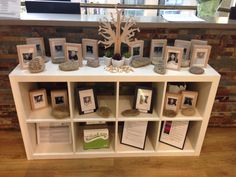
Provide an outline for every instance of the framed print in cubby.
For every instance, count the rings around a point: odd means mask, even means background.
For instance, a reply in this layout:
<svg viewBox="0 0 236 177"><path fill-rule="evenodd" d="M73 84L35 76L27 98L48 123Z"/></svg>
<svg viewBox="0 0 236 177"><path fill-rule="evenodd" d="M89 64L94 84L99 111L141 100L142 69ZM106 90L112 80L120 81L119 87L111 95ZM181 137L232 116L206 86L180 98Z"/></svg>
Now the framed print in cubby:
<svg viewBox="0 0 236 177"><path fill-rule="evenodd" d="M182 91L182 95L181 108L187 108L192 107L190 108L195 108L197 100L198 94L198 92L192 91Z"/></svg>
<svg viewBox="0 0 236 177"><path fill-rule="evenodd" d="M57 63L57 61L62 60L64 57L65 59L64 48L64 44L66 43L66 39L64 38L51 38L49 39L50 49L52 60L53 62Z"/></svg>
<svg viewBox="0 0 236 177"><path fill-rule="evenodd" d="M87 60L90 59L98 59L98 40L90 39L82 39L83 56L83 58Z"/></svg>
<svg viewBox="0 0 236 177"><path fill-rule="evenodd" d="M206 67L208 63L209 58L211 50L211 46L209 45L194 45L193 48L191 60L191 66Z"/></svg>
<svg viewBox="0 0 236 177"><path fill-rule="evenodd" d="M29 92L30 98L31 108L32 110L36 110L44 108L48 106L48 102L47 98L46 89L42 89L38 90L33 90Z"/></svg>
<svg viewBox="0 0 236 177"><path fill-rule="evenodd" d="M35 44L36 46L36 52L37 50L36 56L44 56L42 57L46 56L45 51L44 39L41 37L37 37L39 38L26 38L26 43L29 44Z"/></svg>
<svg viewBox="0 0 236 177"><path fill-rule="evenodd" d="M164 60L165 50L165 48L167 44L167 40L165 39L152 39L151 42L150 54L150 58L152 62L152 64L155 64L153 65L157 64L158 60Z"/></svg>
<svg viewBox="0 0 236 177"><path fill-rule="evenodd" d="M68 107L68 101L67 90L54 90L52 91L51 92L51 100L52 106L53 108L63 106Z"/></svg>
<svg viewBox="0 0 236 177"><path fill-rule="evenodd" d="M170 46L167 46L165 52L165 59L166 67L167 69L180 70L180 67L182 62L183 48Z"/></svg>
<svg viewBox="0 0 236 177"><path fill-rule="evenodd" d="M190 64L190 53L191 43L190 41L182 40L175 40L174 46L183 48L183 52L182 59L181 67L188 67Z"/></svg>
<svg viewBox="0 0 236 177"><path fill-rule="evenodd" d="M133 107L141 112L152 113L153 111L153 104L154 90L153 88L145 87L136 87L135 92L134 102L134 106Z"/></svg>
<svg viewBox="0 0 236 177"><path fill-rule="evenodd" d="M137 41L133 41L131 44L130 50L131 52L131 56L135 58L136 57L143 57L143 55L144 41L142 40L135 40Z"/></svg>
<svg viewBox="0 0 236 177"><path fill-rule="evenodd" d="M172 110L176 112L178 112L180 106L181 100L181 94L170 93L166 93L165 102L165 110Z"/></svg>
<svg viewBox="0 0 236 177"><path fill-rule="evenodd" d="M65 43L65 55L66 61L76 61L78 62L80 67L83 66L82 59L83 61L82 57L82 53L81 44L69 43Z"/></svg>
<svg viewBox="0 0 236 177"><path fill-rule="evenodd" d="M36 57L36 45L34 44L29 44L25 45L17 45L17 50L19 62L21 69L27 69L29 65L29 63L32 59Z"/></svg>
<svg viewBox="0 0 236 177"><path fill-rule="evenodd" d="M79 88L77 89L78 99L78 106L79 114L83 114L95 112L96 111L98 107L97 100L94 90L95 89L89 88Z"/></svg>

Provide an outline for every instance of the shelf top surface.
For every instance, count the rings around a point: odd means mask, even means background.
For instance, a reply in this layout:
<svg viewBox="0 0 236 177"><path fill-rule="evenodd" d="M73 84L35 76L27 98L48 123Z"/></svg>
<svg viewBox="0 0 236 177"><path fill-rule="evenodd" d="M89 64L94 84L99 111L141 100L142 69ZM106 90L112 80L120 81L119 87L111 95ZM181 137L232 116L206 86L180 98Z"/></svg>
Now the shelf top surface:
<svg viewBox="0 0 236 177"><path fill-rule="evenodd" d="M45 70L40 73L31 73L27 70L22 70L19 65L10 73L9 77L16 79L20 82L29 81L34 82L40 81L44 82L49 81L53 82L54 81L59 81L63 82L70 81L85 81L83 82L89 81L98 82L107 81L111 82L126 81L136 82L137 81L145 82L152 81L156 82L161 81L203 81L210 81L213 79L219 79L220 75L209 65L203 70L205 70L204 74L200 75L191 74L188 70L190 68L183 68L179 71L171 70L167 69L166 75L161 75L154 72L154 65L149 65L144 67L138 68L133 68L133 72L127 73L113 73L106 71L102 60L100 63L100 66L96 68L87 67L84 60L83 68L82 66L76 71L61 71L58 66L58 64L52 64L50 60L46 65Z"/></svg>
<svg viewBox="0 0 236 177"><path fill-rule="evenodd" d="M100 19L105 16L99 15L85 15L63 14L59 14L37 13L22 13L19 19L0 19L0 25L19 25L42 26L80 26L93 27L97 27ZM169 22L160 16L141 16L136 17L137 25L141 28L183 28L211 28L232 29L236 29L236 20L229 20L228 17L217 17L205 19L207 21L201 22Z"/></svg>

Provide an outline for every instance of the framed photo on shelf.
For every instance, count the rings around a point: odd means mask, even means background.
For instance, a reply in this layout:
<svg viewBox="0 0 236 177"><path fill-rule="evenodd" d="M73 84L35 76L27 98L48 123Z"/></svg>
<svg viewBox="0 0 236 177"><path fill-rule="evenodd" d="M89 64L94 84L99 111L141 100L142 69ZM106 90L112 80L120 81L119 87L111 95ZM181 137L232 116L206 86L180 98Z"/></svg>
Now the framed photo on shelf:
<svg viewBox="0 0 236 177"><path fill-rule="evenodd" d="M142 40L139 40L132 42L130 49L131 53L131 56L134 57L143 57L143 55L144 41Z"/></svg>
<svg viewBox="0 0 236 177"><path fill-rule="evenodd" d="M17 45L17 50L19 62L21 69L27 69L29 65L29 63L32 59L36 57L36 45L34 44L30 44L26 45Z"/></svg>
<svg viewBox="0 0 236 177"><path fill-rule="evenodd" d="M134 106L133 107L141 112L152 113L153 111L153 102L154 90L153 88L143 87L136 87L135 94L134 102Z"/></svg>
<svg viewBox="0 0 236 177"><path fill-rule="evenodd" d="M183 67L188 67L190 64L190 53L191 43L190 41L182 40L175 40L174 46L183 48L182 62L181 65Z"/></svg>
<svg viewBox="0 0 236 177"><path fill-rule="evenodd" d="M194 45L193 48L191 60L191 66L206 67L208 63L209 58L211 50L211 46L209 45Z"/></svg>
<svg viewBox="0 0 236 177"><path fill-rule="evenodd" d="M181 108L187 108L192 107L190 108L195 108L197 100L198 94L198 92L192 91L183 91L182 94Z"/></svg>
<svg viewBox="0 0 236 177"><path fill-rule="evenodd" d="M166 45L167 47L167 40L165 39L152 39L151 42L150 54L150 58L153 64L157 64L158 60L164 60L165 50Z"/></svg>
<svg viewBox="0 0 236 177"><path fill-rule="evenodd" d="M65 58L64 49L64 44L66 43L66 39L64 38L51 38L49 39L50 49L52 60L62 60L60 59Z"/></svg>
<svg viewBox="0 0 236 177"><path fill-rule="evenodd" d="M207 45L208 43L208 41L196 39L193 39L189 42L191 42L191 46L190 55L191 56L193 49L194 45Z"/></svg>
<svg viewBox="0 0 236 177"><path fill-rule="evenodd" d="M165 110L172 110L176 112L178 112L180 106L181 100L181 94L170 93L166 93L165 102Z"/></svg>
<svg viewBox="0 0 236 177"><path fill-rule="evenodd" d="M90 59L98 59L98 40L90 39L82 39L83 56L83 58L87 60Z"/></svg>
<svg viewBox="0 0 236 177"><path fill-rule="evenodd" d="M183 48L170 46L167 46L165 52L165 59L166 67L167 69L180 70L181 64L182 62Z"/></svg>
<svg viewBox="0 0 236 177"><path fill-rule="evenodd" d="M55 90L51 91L51 100L52 108L63 106L68 107L68 101L67 90Z"/></svg>
<svg viewBox="0 0 236 177"><path fill-rule="evenodd" d="M78 97L79 114L83 114L95 112L97 109L98 108L97 99L93 89L91 88L79 88L77 89Z"/></svg>
<svg viewBox="0 0 236 177"><path fill-rule="evenodd" d="M78 62L80 67L83 66L82 59L83 61L82 55L82 51L81 44L69 43L65 43L65 57L66 61L76 61Z"/></svg>
<svg viewBox="0 0 236 177"><path fill-rule="evenodd" d="M38 90L33 90L29 92L30 98L31 108L32 110L36 110L44 108L48 106L48 102L47 97L46 89L42 89Z"/></svg>
<svg viewBox="0 0 236 177"><path fill-rule="evenodd" d="M71 127L69 123L37 123L36 125L37 139L37 143L40 144L71 144L72 142Z"/></svg>
<svg viewBox="0 0 236 177"><path fill-rule="evenodd" d="M189 123L189 121L164 121L163 124L160 136L159 141L163 143L177 148L183 150L187 134Z"/></svg>
<svg viewBox="0 0 236 177"><path fill-rule="evenodd" d="M36 46L36 52L37 50L36 56L46 56L45 50L44 39L41 37L37 38L26 38L26 43L29 44L35 44Z"/></svg>
<svg viewBox="0 0 236 177"><path fill-rule="evenodd" d="M124 124L122 133L121 138L121 144L123 144L134 147L140 149L144 150L145 148L145 144L146 140L147 132L148 121L125 121Z"/></svg>

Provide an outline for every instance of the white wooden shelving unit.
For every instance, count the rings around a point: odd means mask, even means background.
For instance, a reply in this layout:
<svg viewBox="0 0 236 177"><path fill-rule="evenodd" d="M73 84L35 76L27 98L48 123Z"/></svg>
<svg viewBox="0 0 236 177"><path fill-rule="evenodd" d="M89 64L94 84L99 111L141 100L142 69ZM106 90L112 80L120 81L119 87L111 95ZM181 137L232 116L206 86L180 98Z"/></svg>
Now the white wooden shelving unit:
<svg viewBox="0 0 236 177"><path fill-rule="evenodd" d="M65 72L59 70L57 65L47 62L45 72L36 74L32 74L27 70L21 70L18 65L9 75L14 98L22 134L26 152L28 159L45 159L68 158L108 157L137 156L196 156L200 154L201 149L203 142L219 82L220 76L213 68L208 65L203 75L194 75L188 72L188 68L177 71L168 70L165 75L161 75L154 73L152 65L141 68L134 69L133 73L110 73L104 70L103 64L97 68L91 68L84 66L77 71ZM53 83L60 82L65 84L68 91L70 110L70 117L59 120L50 115L51 107L36 111L32 111L30 107L29 90L36 89L39 82ZM169 82L188 82L192 89L199 92L197 104L197 112L195 116L188 117L184 116L180 113L174 118L167 118L162 115L167 84ZM75 89L78 85L86 82L98 83L100 82L114 85L115 95L98 97L99 106L109 106L112 111L112 115L108 118L101 118L95 113L84 115L78 115L77 106L75 99ZM143 113L136 117L127 118L121 115L122 111L132 107L132 99L134 95L120 95L120 88L122 84L128 84L133 82L140 82L138 83L148 82L152 84L156 92L154 103L154 110L152 114L147 114ZM66 122L71 124L71 130L72 144L37 144L36 137L36 124L44 122ZM110 148L104 149L84 150L83 145L82 130L84 126L80 125L84 122L93 122L95 121L104 121L109 122L109 127L111 138ZM183 151L159 142L159 137L161 129L161 123L166 120L177 121L181 121L190 120L190 125ZM120 139L123 121L149 121L145 149L141 150L121 144Z"/></svg>

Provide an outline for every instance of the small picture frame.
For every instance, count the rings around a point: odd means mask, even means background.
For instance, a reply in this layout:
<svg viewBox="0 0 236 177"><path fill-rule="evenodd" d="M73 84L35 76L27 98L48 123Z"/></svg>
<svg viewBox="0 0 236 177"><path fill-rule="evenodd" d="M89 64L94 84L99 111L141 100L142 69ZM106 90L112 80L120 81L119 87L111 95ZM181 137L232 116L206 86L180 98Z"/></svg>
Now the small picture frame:
<svg viewBox="0 0 236 177"><path fill-rule="evenodd" d="M90 39L82 39L83 56L83 57L85 60L92 59L98 59L98 40Z"/></svg>
<svg viewBox="0 0 236 177"><path fill-rule="evenodd" d="M183 48L170 46L167 46L166 49L165 54L165 58L166 68L169 69L176 70L180 70L180 67L182 62Z"/></svg>
<svg viewBox="0 0 236 177"><path fill-rule="evenodd" d="M133 147L143 150L145 149L145 145L147 134L148 121L125 121L124 124L122 132L121 139L120 143L123 144Z"/></svg>
<svg viewBox="0 0 236 177"><path fill-rule="evenodd" d="M44 39L41 37L37 38L26 38L26 43L29 44L34 44L36 45L36 49L37 53L36 51L36 56L42 56L42 57L46 56L45 50Z"/></svg>
<svg viewBox="0 0 236 177"><path fill-rule="evenodd" d="M46 89L40 89L38 90L33 90L29 92L30 98L31 108L32 110L36 110L40 109L45 108L48 106L48 102L47 97Z"/></svg>
<svg viewBox="0 0 236 177"><path fill-rule="evenodd" d="M153 112L153 102L154 94L154 90L153 88L143 87L136 87L135 92L135 96L134 107L133 105L134 109L136 109L140 111L140 112L151 113Z"/></svg>
<svg viewBox="0 0 236 177"><path fill-rule="evenodd" d="M49 39L50 49L52 60L62 60L60 59L65 58L64 49L64 44L66 43L66 39L64 38L51 38Z"/></svg>
<svg viewBox="0 0 236 177"><path fill-rule="evenodd" d="M83 66L82 59L83 61L82 55L82 51L81 44L69 43L65 43L65 57L66 61L76 61L78 62L80 67Z"/></svg>
<svg viewBox="0 0 236 177"><path fill-rule="evenodd" d="M26 45L17 45L17 50L19 62L21 69L27 69L29 65L29 63L32 59L36 57L36 45L34 44L30 44Z"/></svg>
<svg viewBox="0 0 236 177"><path fill-rule="evenodd" d="M132 43L130 48L131 54L131 56L135 58L138 57L143 57L143 55L144 41L142 40L138 40L133 42Z"/></svg>
<svg viewBox="0 0 236 177"><path fill-rule="evenodd" d="M52 108L61 107L61 106L68 107L68 99L67 90L54 90L52 91L51 92L51 100Z"/></svg>
<svg viewBox="0 0 236 177"><path fill-rule="evenodd" d="M176 112L178 112L179 108L180 108L181 98L181 94L170 93L166 93L165 102L165 110L172 110Z"/></svg>
<svg viewBox="0 0 236 177"><path fill-rule="evenodd" d="M79 88L77 89L78 99L78 104L79 108L78 106L79 113L80 115L83 114L91 113L96 111L98 107L97 100L96 96L94 92L94 89L90 88Z"/></svg>
<svg viewBox="0 0 236 177"><path fill-rule="evenodd" d="M164 60L165 50L165 49L167 45L167 40L165 39L154 39L152 40L151 41L150 56L150 58L153 64L157 64L158 60Z"/></svg>
<svg viewBox="0 0 236 177"><path fill-rule="evenodd" d="M191 66L206 67L207 67L208 62L211 50L211 46L209 45L195 45L194 44L193 49L191 60Z"/></svg>
<svg viewBox="0 0 236 177"><path fill-rule="evenodd" d="M177 148L183 150L184 148L185 143L187 135L189 125L189 121L164 121L162 127L162 129L160 135L159 141L163 143Z"/></svg>
<svg viewBox="0 0 236 177"><path fill-rule="evenodd" d="M188 67L190 64L190 55L191 43L190 41L182 40L175 40L174 46L176 47L180 47L183 48L182 62L181 65L183 67Z"/></svg>
<svg viewBox="0 0 236 177"><path fill-rule="evenodd" d="M198 92L192 91L182 91L182 95L181 108L195 108L196 106L197 99L198 95Z"/></svg>

